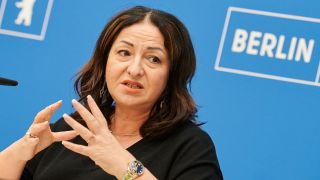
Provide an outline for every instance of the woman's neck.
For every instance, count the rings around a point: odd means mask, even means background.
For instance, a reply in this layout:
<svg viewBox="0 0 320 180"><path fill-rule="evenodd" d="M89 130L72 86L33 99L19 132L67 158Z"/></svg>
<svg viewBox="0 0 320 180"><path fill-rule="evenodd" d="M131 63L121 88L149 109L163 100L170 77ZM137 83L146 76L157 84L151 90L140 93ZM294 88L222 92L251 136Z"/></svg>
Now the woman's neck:
<svg viewBox="0 0 320 180"><path fill-rule="evenodd" d="M130 110L117 107L116 106L115 112L111 120L111 125L110 129L114 135L129 135L127 136L134 135L140 135L139 130L142 125L147 119L149 115L149 111L144 111Z"/></svg>

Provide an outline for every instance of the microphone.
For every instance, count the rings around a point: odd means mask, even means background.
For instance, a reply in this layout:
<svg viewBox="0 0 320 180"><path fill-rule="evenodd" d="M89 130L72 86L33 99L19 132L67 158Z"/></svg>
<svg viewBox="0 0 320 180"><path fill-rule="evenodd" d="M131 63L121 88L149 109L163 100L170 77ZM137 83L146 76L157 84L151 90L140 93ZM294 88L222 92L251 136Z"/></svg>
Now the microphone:
<svg viewBox="0 0 320 180"><path fill-rule="evenodd" d="M11 86L17 86L18 84L18 82L17 81L4 78L0 77L0 85Z"/></svg>

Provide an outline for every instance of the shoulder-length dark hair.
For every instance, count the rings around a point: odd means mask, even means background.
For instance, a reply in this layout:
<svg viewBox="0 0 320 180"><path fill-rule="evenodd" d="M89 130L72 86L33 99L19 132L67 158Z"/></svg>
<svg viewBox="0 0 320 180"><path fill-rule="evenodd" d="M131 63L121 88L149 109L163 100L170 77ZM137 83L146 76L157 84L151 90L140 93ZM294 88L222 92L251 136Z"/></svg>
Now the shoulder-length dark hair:
<svg viewBox="0 0 320 180"><path fill-rule="evenodd" d="M110 118L114 112L113 100L106 87L105 72L108 56L112 45L122 29L142 21L147 17L153 25L157 26L164 38L164 44L169 56L170 66L168 82L164 91L154 105L147 120L140 128L140 132L143 137L149 136L154 137L159 137L167 134L175 127L184 122L190 122L198 124L195 118L197 110L196 106L188 90L190 86L191 80L195 72L196 64L196 59L193 46L188 31L181 21L174 16L166 12L141 6L137 6L124 11L113 17L103 30L96 44L96 47L93 55L89 62L82 68L78 74L74 84L76 92L85 106L88 107L86 100L86 96L90 94L100 107L110 124ZM100 95L100 90L106 88L103 99Z"/></svg>

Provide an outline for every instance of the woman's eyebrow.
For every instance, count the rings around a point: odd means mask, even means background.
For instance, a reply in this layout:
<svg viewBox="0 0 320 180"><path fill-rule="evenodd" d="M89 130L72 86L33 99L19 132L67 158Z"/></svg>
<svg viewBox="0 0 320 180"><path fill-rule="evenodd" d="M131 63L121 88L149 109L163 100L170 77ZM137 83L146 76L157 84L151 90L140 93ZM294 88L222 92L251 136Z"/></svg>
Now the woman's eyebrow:
<svg viewBox="0 0 320 180"><path fill-rule="evenodd" d="M162 49L164 48L156 47L147 47L148 50L159 50L163 53L166 54L166 52Z"/></svg>
<svg viewBox="0 0 320 180"><path fill-rule="evenodd" d="M124 43L132 47L133 47L135 46L131 43L127 41L123 40L119 41L123 43Z"/></svg>
<svg viewBox="0 0 320 180"><path fill-rule="evenodd" d="M166 52L162 49L164 48L158 47L150 47L150 46L146 48L149 50L159 50L163 53L166 54ZM130 42L123 40L119 41L123 43L124 43L132 47L134 47L134 44Z"/></svg>

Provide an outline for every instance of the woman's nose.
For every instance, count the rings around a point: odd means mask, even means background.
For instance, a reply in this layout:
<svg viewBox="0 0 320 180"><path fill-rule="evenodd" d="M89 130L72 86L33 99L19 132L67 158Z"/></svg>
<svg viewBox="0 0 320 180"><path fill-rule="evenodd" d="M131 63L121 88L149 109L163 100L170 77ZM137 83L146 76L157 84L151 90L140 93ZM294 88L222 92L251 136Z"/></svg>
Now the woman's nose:
<svg viewBox="0 0 320 180"><path fill-rule="evenodd" d="M140 57L134 57L129 65L127 69L127 73L132 77L136 77L145 75L144 74L144 71L142 66L141 59Z"/></svg>

